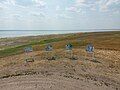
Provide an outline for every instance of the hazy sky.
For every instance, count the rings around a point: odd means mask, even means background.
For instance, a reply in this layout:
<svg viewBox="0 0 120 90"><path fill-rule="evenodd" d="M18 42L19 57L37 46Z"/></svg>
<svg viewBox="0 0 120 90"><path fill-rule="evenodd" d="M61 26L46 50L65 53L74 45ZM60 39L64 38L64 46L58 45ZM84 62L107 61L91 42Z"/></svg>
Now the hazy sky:
<svg viewBox="0 0 120 90"><path fill-rule="evenodd" d="M70 30L77 29L75 30L84 29L106 29L110 29L114 28L116 29L120 29L120 0L0 0L0 30L44 30Z"/></svg>

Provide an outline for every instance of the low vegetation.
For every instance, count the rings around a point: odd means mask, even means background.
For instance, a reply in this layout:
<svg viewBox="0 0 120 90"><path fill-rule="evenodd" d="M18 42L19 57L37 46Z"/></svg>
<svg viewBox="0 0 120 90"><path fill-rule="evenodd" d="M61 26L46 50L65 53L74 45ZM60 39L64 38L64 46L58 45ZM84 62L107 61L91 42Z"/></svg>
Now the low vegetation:
<svg viewBox="0 0 120 90"><path fill-rule="evenodd" d="M103 32L87 33L81 33L71 34L57 35L53 35L46 37L48 36L44 36L28 37L13 38L9 39L5 38L6 39L0 39L0 42L13 42L13 45L6 45L2 46L5 48L2 50L0 50L0 58L3 57L19 54L24 52L24 48L28 46L32 46L34 49L34 51L40 50L42 49L43 50L45 45L49 43L52 43L55 49L64 48L65 45L70 42L71 43L73 44L74 48L80 48L84 47L89 43L93 43L95 47L96 48L101 49L120 50L119 46L120 44L120 32L118 31L114 32ZM23 40L25 42L21 42L21 44L15 44L14 46L14 42L21 41Z"/></svg>

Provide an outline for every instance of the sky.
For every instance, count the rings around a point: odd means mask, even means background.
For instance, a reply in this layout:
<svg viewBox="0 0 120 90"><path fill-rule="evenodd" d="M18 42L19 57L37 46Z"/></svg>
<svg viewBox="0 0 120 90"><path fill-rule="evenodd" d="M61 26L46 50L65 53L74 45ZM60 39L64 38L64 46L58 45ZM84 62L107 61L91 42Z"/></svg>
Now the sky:
<svg viewBox="0 0 120 90"><path fill-rule="evenodd" d="M0 0L0 30L71 30L90 29L120 29L120 0Z"/></svg>

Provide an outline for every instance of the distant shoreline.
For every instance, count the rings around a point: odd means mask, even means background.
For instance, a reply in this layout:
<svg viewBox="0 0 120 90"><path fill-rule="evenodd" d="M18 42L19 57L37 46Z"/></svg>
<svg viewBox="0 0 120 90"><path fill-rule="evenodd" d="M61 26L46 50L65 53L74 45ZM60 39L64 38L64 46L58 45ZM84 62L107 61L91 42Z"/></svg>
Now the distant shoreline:
<svg viewBox="0 0 120 90"><path fill-rule="evenodd" d="M64 34L77 33L81 33L79 32L83 33L87 33L88 31L88 33L93 32L109 32L120 31L120 29L114 29L116 30L110 29L101 29L103 30L99 29L94 29L96 30L92 29L90 29L86 30L88 29L84 29L82 30L0 30L0 39L5 38L16 38L23 37L36 36L51 35L60 34Z"/></svg>
<svg viewBox="0 0 120 90"><path fill-rule="evenodd" d="M74 30L70 29L72 30L66 30L68 29L64 30L66 29L62 30L54 30L56 29L50 30L45 29L47 30L31 30L33 29L27 30L23 29L19 30L21 29L17 30L15 30L9 29L11 30L3 29L4 30L1 29L0 31L79 31L83 30L86 31L93 30L97 30L98 32L102 30L107 31L105 30L110 31L112 30L113 32L113 30L116 31L120 30L120 29L78 29L80 30L75 29L77 30L73 29Z"/></svg>

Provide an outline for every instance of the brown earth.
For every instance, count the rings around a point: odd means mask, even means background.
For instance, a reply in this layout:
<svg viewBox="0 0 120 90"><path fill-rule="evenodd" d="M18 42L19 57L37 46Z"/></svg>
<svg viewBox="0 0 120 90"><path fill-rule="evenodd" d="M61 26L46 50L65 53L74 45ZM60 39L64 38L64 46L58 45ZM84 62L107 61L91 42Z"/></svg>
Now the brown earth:
<svg viewBox="0 0 120 90"><path fill-rule="evenodd" d="M0 59L0 90L120 90L120 51L110 50L104 50L96 49L95 52L95 60L89 59L91 58L85 59L85 51L82 49L74 49L73 52L74 58L78 60L75 60L70 58L69 54L65 54L67 53L63 50L61 49L56 49L56 50L50 53L48 53L48 57L53 56L55 57L55 60L48 60L45 58L45 54L47 54L43 51L38 51L32 52L27 56L34 56L35 61L33 62L25 62L26 55L24 54L17 55L1 58Z"/></svg>

